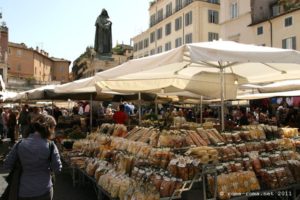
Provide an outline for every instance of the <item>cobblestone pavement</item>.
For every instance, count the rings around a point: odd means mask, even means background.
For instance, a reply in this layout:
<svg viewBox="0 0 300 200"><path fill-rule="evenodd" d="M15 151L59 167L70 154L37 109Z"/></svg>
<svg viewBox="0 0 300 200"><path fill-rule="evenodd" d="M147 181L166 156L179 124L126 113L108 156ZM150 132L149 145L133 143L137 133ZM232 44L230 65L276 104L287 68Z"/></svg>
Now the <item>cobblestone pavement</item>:
<svg viewBox="0 0 300 200"><path fill-rule="evenodd" d="M70 174L68 169L64 168L62 172L56 176L56 180L54 188L54 200L97 200L96 195L91 185L87 184L79 186L73 187L72 182L71 174ZM7 184L4 178L8 173L3 170L2 167L4 157L7 153L9 151L8 148L8 144L0 143L0 196L1 196L7 185Z"/></svg>

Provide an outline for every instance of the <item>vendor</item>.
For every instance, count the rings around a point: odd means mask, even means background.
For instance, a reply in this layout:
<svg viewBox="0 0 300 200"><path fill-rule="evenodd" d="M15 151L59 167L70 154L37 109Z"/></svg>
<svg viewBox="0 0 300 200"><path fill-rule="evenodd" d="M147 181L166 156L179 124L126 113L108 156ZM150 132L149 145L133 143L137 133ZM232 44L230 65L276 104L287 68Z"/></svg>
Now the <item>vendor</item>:
<svg viewBox="0 0 300 200"><path fill-rule="evenodd" d="M124 110L125 110L124 105L122 104L119 105L119 110L114 113L113 118L114 122L118 124L125 124L127 121L128 120L128 116Z"/></svg>
<svg viewBox="0 0 300 200"><path fill-rule="evenodd" d="M183 124L186 123L186 120L184 116L183 116L184 114L182 110L180 108L178 112L177 111L177 116L174 117L174 122L175 126L179 127Z"/></svg>

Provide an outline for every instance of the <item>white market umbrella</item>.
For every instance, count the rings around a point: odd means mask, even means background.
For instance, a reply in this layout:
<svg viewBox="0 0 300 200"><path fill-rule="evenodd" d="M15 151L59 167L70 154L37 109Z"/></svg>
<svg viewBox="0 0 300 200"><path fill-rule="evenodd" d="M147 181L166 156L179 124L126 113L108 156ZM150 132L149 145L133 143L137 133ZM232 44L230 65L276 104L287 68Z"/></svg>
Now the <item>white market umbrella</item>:
<svg viewBox="0 0 300 200"><path fill-rule="evenodd" d="M51 90L56 86L54 85L46 85L36 88L32 89L17 93L16 95L6 98L7 101L12 101L29 100L35 100L44 99L45 97L45 90Z"/></svg>
<svg viewBox="0 0 300 200"><path fill-rule="evenodd" d="M300 90L294 90L292 91L277 92L265 93L261 93L249 94L245 94L237 96L237 99L244 100L248 100L261 99L275 97L287 97L300 96Z"/></svg>
<svg viewBox="0 0 300 200"><path fill-rule="evenodd" d="M232 82L226 83L227 79L224 74L233 76L240 83L239 79L243 78L250 83L259 83L299 78L300 70L300 54L298 51L283 49L242 44L230 41L216 41L212 42L208 42L188 44L164 53L130 61L112 69L99 73L100 81L96 84L101 88L108 88L112 90L123 91L130 90L134 87L135 91L152 90L164 88L169 88L181 90L189 90L189 79L196 75L213 73L218 75L220 78L218 90L208 85L207 90L214 94L218 94L221 101L222 122L224 122L223 102L225 98L225 87L233 87ZM201 87L197 87L200 89L191 92L201 94ZM191 84L191 87L197 88L196 82ZM237 88L231 90L236 93ZM222 130L224 130L224 123L222 123ZM108 80L103 82L103 77ZM201 79L196 80L201 83ZM94 77L97 79L98 74Z"/></svg>

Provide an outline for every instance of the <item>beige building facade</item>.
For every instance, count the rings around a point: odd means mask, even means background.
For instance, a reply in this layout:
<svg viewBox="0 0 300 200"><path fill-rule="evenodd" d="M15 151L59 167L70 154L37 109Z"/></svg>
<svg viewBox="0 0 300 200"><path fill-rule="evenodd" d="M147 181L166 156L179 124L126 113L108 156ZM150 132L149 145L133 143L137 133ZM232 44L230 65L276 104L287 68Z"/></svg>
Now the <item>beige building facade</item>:
<svg viewBox="0 0 300 200"><path fill-rule="evenodd" d="M249 41L249 43L253 43L254 39L253 33L252 29L247 26L252 23L251 22L251 5L250 7L251 0L220 0L220 23L221 27L220 36L223 40L230 40L238 42L247 41Z"/></svg>
<svg viewBox="0 0 300 200"><path fill-rule="evenodd" d="M69 82L69 66L71 62L63 59L59 59L51 57L50 58L48 53L42 50L29 48L23 43L20 44L9 42L8 47L8 78L12 81L11 84L14 82L19 82L16 80L25 80L30 81L34 84L48 84L54 81L55 82L64 83Z"/></svg>
<svg viewBox="0 0 300 200"><path fill-rule="evenodd" d="M163 52L180 46L186 43L199 42L217 40L219 37L220 28L219 21L219 0L157 0L150 3L149 13L150 19L150 24L149 28L140 34L132 38L134 45L134 58L139 58Z"/></svg>
<svg viewBox="0 0 300 200"><path fill-rule="evenodd" d="M300 33L299 29L300 15L300 5L299 1L292 0L288 1L270 0L220 0L221 12L221 17L220 21L221 27L221 32L220 37L224 40L231 40L243 43L282 48L286 48L300 50ZM284 3L289 2L288 6Z"/></svg>

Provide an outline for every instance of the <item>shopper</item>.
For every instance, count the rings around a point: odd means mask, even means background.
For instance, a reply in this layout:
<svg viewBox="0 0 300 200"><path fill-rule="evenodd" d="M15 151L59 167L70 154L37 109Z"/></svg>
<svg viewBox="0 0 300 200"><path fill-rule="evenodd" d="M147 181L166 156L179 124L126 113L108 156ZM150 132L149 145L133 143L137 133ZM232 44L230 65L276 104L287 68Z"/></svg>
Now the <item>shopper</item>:
<svg viewBox="0 0 300 200"><path fill-rule="evenodd" d="M112 106L113 105L109 104L106 109L105 112L106 115L108 116L112 116L113 115Z"/></svg>
<svg viewBox="0 0 300 200"><path fill-rule="evenodd" d="M22 136L22 137L26 137L24 133L25 133L26 129L28 132L29 124L29 114L28 105L24 105L22 108L22 109L19 116L18 122L20 126L20 132Z"/></svg>
<svg viewBox="0 0 300 200"><path fill-rule="evenodd" d="M9 113L8 117L7 126L8 130L7 137L11 139L11 144L14 144L15 142L15 138L16 140L15 136L16 126L17 124L16 113L14 112L10 109L8 112Z"/></svg>
<svg viewBox="0 0 300 200"><path fill-rule="evenodd" d="M6 158L4 162L4 169L12 169L18 155L22 166L22 174L20 179L19 194L19 200L52 200L53 196L53 184L51 179L50 170L56 172L61 171L62 165L58 151L56 145L52 142L53 152L50 151L50 144L48 140L54 132L56 124L55 120L52 116L48 115L39 115L34 118L30 125L30 129L31 133L28 137L24 139L18 144L18 149L15 144L14 146Z"/></svg>
<svg viewBox="0 0 300 200"><path fill-rule="evenodd" d="M4 108L4 110L1 115L2 116L3 126L3 138L6 138L7 136L8 129L7 125L9 113L8 114L9 109L8 108Z"/></svg>
<svg viewBox="0 0 300 200"><path fill-rule="evenodd" d="M3 120L2 116L3 110L2 106L0 109L0 115L1 113L0 118L0 139L3 139L4 137L4 131Z"/></svg>
<svg viewBox="0 0 300 200"><path fill-rule="evenodd" d="M119 109L118 111L114 113L113 118L114 122L118 124L125 124L127 122L128 118L128 116L124 110L125 109L123 104L121 104L119 105Z"/></svg>
<svg viewBox="0 0 300 200"><path fill-rule="evenodd" d="M79 115L83 115L84 111L83 104L81 103L77 104L79 105L78 113Z"/></svg>
<svg viewBox="0 0 300 200"><path fill-rule="evenodd" d="M59 117L63 115L62 114L61 110L57 107L55 107L53 111L53 115L56 121L58 121Z"/></svg>

